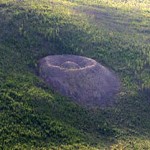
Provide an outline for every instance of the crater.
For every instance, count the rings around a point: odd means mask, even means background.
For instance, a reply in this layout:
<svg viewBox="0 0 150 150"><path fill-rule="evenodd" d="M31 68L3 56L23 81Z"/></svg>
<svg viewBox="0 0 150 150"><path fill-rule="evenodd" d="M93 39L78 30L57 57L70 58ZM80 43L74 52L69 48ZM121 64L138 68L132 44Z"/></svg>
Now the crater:
<svg viewBox="0 0 150 150"><path fill-rule="evenodd" d="M54 89L54 91L58 92L64 96L66 96L73 100L75 102L81 105L91 107L98 107L109 106L113 104L115 100L115 98L114 98L119 91L120 87L120 81L117 75L113 72L99 63L94 60L93 59L81 56L71 55L52 55L46 57L39 60L39 73L40 77L44 80L47 85Z"/></svg>
<svg viewBox="0 0 150 150"><path fill-rule="evenodd" d="M77 63L69 61L67 61L62 64L61 65L62 68L71 69L79 69L80 67Z"/></svg>
<svg viewBox="0 0 150 150"><path fill-rule="evenodd" d="M55 67L55 68L68 70L69 69L73 70L77 70L81 69L80 70L92 67L97 63L95 61L89 58L84 57L84 60L82 56L70 55L56 55L50 58L50 56L46 57L45 58L46 63L45 61L45 63L50 67Z"/></svg>

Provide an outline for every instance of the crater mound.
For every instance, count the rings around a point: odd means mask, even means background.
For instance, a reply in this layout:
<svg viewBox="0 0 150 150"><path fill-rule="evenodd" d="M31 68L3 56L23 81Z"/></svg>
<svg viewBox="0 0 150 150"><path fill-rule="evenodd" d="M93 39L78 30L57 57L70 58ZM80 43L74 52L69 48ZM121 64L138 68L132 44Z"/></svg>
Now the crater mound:
<svg viewBox="0 0 150 150"><path fill-rule="evenodd" d="M116 75L111 71L94 60L89 58L80 56L72 55L52 55L41 59L39 62L39 74L40 76L48 85L61 94L70 98L79 104L86 106L92 107L95 106L107 106L113 104L115 95L119 90L120 86L120 82Z"/></svg>
<svg viewBox="0 0 150 150"><path fill-rule="evenodd" d="M69 61L64 62L61 66L62 68L71 69L79 69L80 67L77 63Z"/></svg>

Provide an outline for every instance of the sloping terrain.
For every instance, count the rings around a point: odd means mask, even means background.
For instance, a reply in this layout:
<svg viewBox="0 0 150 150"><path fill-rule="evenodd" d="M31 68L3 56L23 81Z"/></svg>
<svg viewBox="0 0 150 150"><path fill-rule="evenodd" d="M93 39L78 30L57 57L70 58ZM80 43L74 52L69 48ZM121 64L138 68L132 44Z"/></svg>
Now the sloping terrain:
<svg viewBox="0 0 150 150"><path fill-rule="evenodd" d="M150 18L149 1L138 2L137 0L123 2L119 1L97 1L87 0L83 1L77 0L72 1L58 0L29 0L24 1L6 0L0 0L0 149L92 149L143 149L150 149L150 69ZM52 54L74 54L86 56L94 59L115 71L120 78L122 83L122 89L117 97L115 106L102 109L95 109L89 110L73 103L72 101L60 95L45 85L43 81L38 76L37 64L39 59Z"/></svg>

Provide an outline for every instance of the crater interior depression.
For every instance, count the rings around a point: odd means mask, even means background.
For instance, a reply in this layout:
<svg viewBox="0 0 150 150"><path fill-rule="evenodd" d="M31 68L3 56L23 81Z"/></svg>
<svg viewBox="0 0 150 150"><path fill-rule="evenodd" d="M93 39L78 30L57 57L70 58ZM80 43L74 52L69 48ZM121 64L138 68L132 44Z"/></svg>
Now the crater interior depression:
<svg viewBox="0 0 150 150"><path fill-rule="evenodd" d="M119 91L120 86L120 82L117 76L99 63L94 60L93 59L81 56L71 55L53 55L42 58L39 62L39 74L48 85L61 94L70 98L79 104L86 106L105 106L110 105L114 102L114 98L115 94Z"/></svg>

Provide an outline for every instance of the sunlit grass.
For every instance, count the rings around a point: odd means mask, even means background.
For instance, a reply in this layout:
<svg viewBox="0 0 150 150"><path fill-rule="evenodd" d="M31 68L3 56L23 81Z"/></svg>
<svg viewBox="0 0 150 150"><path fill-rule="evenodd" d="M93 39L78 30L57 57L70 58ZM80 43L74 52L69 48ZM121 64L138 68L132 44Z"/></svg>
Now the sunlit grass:
<svg viewBox="0 0 150 150"><path fill-rule="evenodd" d="M78 3L86 5L89 5L102 6L102 5L111 7L116 8L120 8L126 10L133 10L131 9L142 11L150 11L150 4L149 0L137 1L139 0L92 0L94 1L88 0L83 0L85 1L77 0L73 0L75 1L67 0L69 1Z"/></svg>

